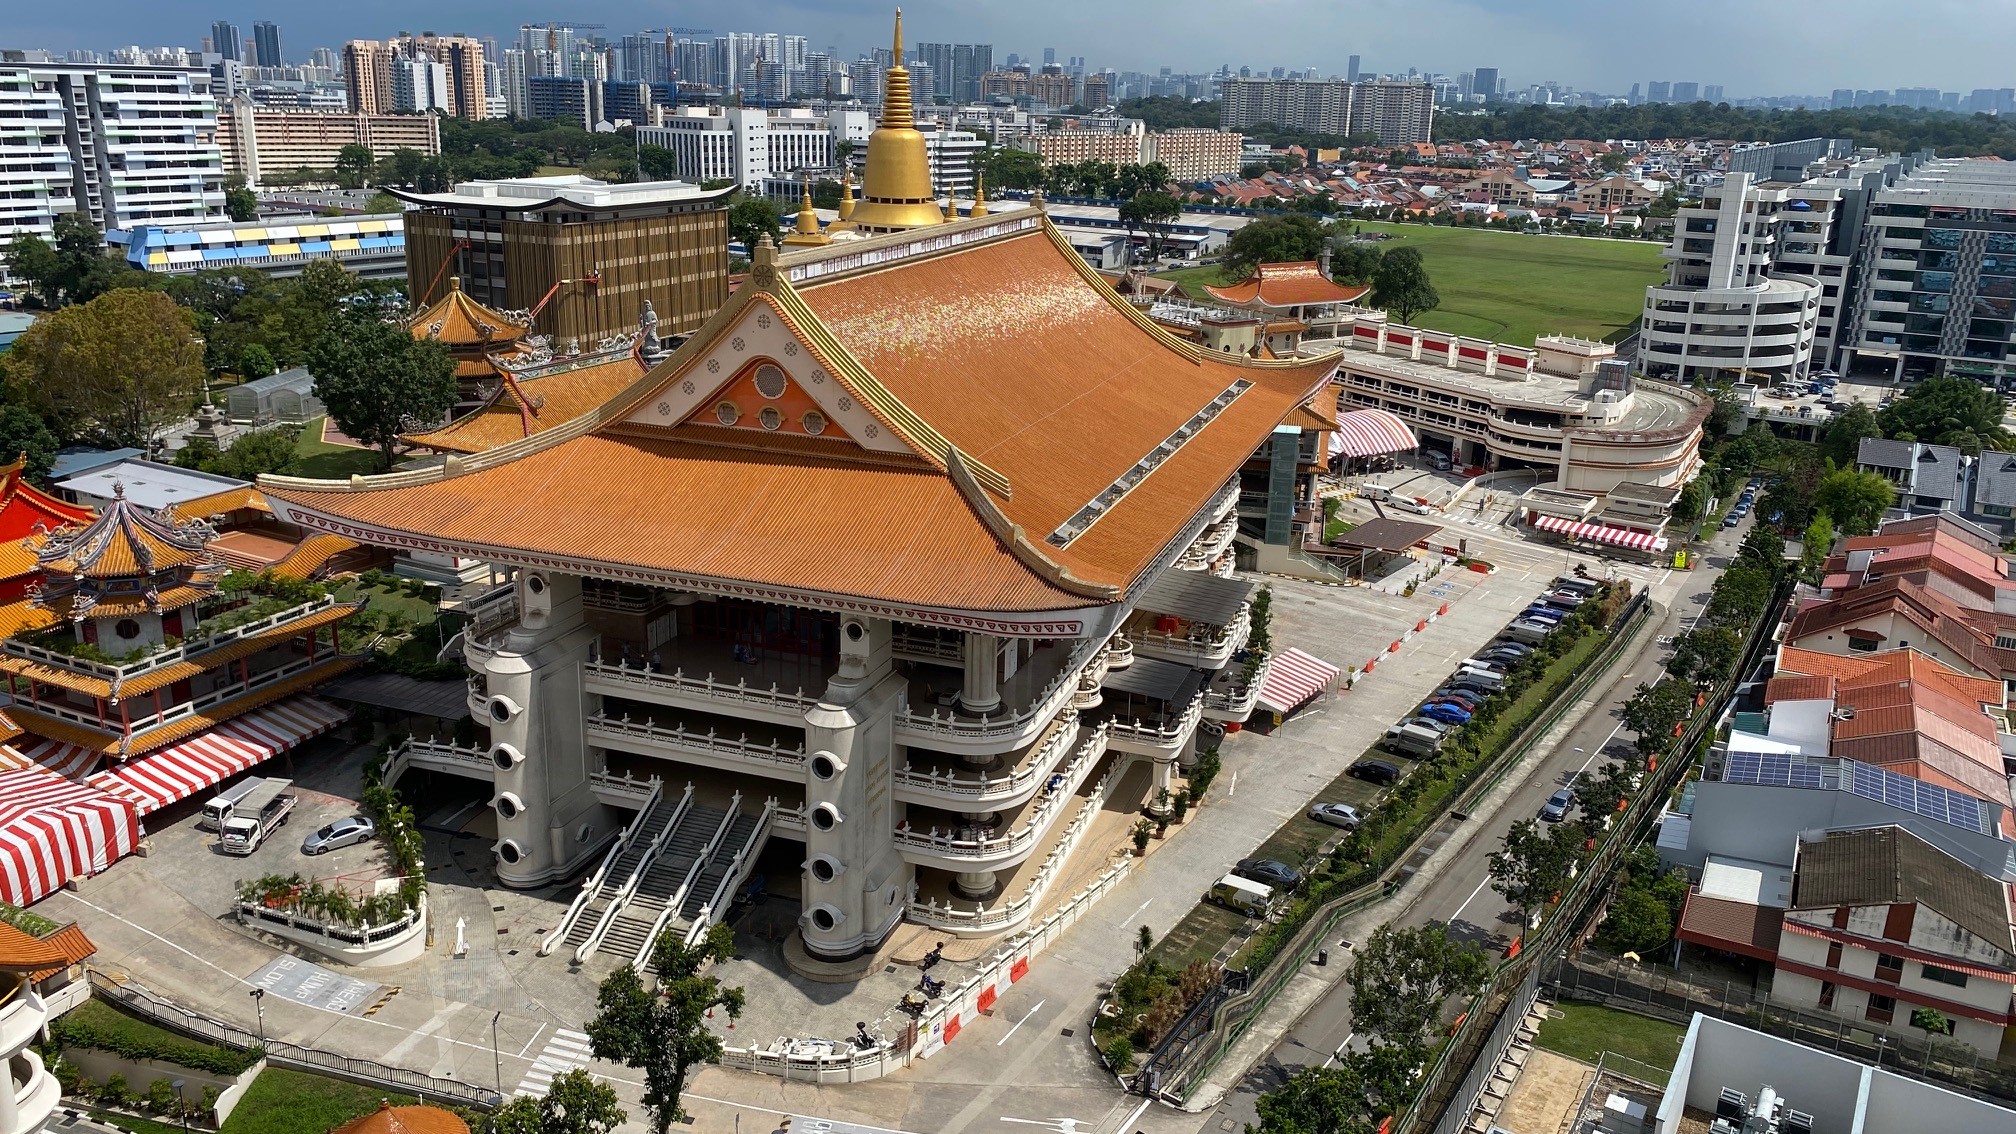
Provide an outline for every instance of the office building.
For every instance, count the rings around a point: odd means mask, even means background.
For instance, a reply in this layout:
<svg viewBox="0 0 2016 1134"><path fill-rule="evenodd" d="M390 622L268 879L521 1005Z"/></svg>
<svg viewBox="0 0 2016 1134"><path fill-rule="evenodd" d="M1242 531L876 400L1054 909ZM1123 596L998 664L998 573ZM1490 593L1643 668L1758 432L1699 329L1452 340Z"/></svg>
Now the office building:
<svg viewBox="0 0 2016 1134"><path fill-rule="evenodd" d="M753 189L766 177L811 169L825 169L833 164L832 127L829 117L803 109L685 106L673 108L656 126L639 126L638 142L662 147L674 154L676 177L696 184L730 179L740 188Z"/></svg>
<svg viewBox="0 0 2016 1134"><path fill-rule="evenodd" d="M19 232L50 235L56 215L82 212L101 232L151 221L188 221L223 214L223 161L215 140L217 112L205 70L56 63L0 63L0 116L16 124L0 135L0 250Z"/></svg>
<svg viewBox="0 0 2016 1134"><path fill-rule="evenodd" d="M278 25L270 21L261 21L254 24L254 62L258 67L277 68L286 66L282 52Z"/></svg>
<svg viewBox="0 0 2016 1134"><path fill-rule="evenodd" d="M1894 377L1910 378L1936 373L1962 375L1999 383L2016 375L2016 168L1999 161L1976 159L1929 159L1919 163L1873 195L1869 218L1862 232L1855 322L1849 340L1860 368L1886 367Z"/></svg>
<svg viewBox="0 0 2016 1134"><path fill-rule="evenodd" d="M1670 81L1649 81L1646 87L1646 102L1657 104L1670 102L1672 85Z"/></svg>
<svg viewBox="0 0 2016 1134"><path fill-rule="evenodd" d="M362 144L381 160L399 149L412 149L431 156L440 153L439 121L434 115L362 114L269 108L256 105L250 97L240 96L219 107L216 136L225 175L245 178L248 184L257 186L263 176L303 169L333 169L343 145Z"/></svg>
<svg viewBox="0 0 2016 1134"><path fill-rule="evenodd" d="M951 221L937 215L896 65L857 217L882 235L789 250L758 248L749 283L649 381L604 408L598 428L543 431L510 449L407 478L399 488L301 481L264 489L293 520L385 545L474 551L517 570L517 585L466 638L483 757L465 763L495 790L497 878L530 889L581 875L627 830L641 866L639 886L592 890L547 937L567 961L603 952L627 964L663 924L698 933L754 870L801 894L804 914L785 953L823 966L873 955L904 921L965 937L991 937L1027 926L1072 877L1111 853L1092 818L1151 805L1193 755L1206 712L1243 720L1252 708L1206 690L1248 638L1253 583L1226 577L1241 468L1263 446L1299 451L1329 423L1305 411L1335 359L1270 365L1208 352L1151 331L1079 262L1038 210ZM819 502L828 543L815 555L779 555L779 502ZM737 866L716 873L702 903L678 903L702 826ZM1119 356L1158 397L1145 404L1101 377ZM1017 318L1033 294L1050 298L1040 319ZM1154 493L1115 487L1153 473ZM939 307L975 317L918 320Z"/></svg>
<svg viewBox="0 0 2016 1134"><path fill-rule="evenodd" d="M590 79L559 76L535 76L528 79L527 117L572 125L588 130L601 120L601 84Z"/></svg>
<svg viewBox="0 0 2016 1134"><path fill-rule="evenodd" d="M1695 82L1674 82L1671 87L1670 100L1675 103L1685 104L1694 102L1699 99L1699 84Z"/></svg>
<svg viewBox="0 0 2016 1134"><path fill-rule="evenodd" d="M981 97L979 77L994 69L992 45L979 44L921 43L916 46L915 57L929 63L937 82L937 93L950 98L956 104L977 102Z"/></svg>
<svg viewBox="0 0 2016 1134"><path fill-rule="evenodd" d="M229 61L244 61L241 35L238 27L228 21L218 21L213 24L211 37L212 51L223 59Z"/></svg>
<svg viewBox="0 0 2016 1134"><path fill-rule="evenodd" d="M1435 87L1431 83L1401 80L1374 80L1351 83L1342 80L1234 79L1221 83L1221 129L1242 130L1266 123L1322 134L1376 133L1383 145L1403 145L1432 140Z"/></svg>
<svg viewBox="0 0 2016 1134"><path fill-rule="evenodd" d="M1721 185L1707 190L1701 203L1681 208L1675 219L1675 237L1663 254L1671 262L1669 282L1647 287L1640 359L1647 373L1689 383L1695 379L1741 381L1767 385L1786 380L1803 380L1811 371L1822 298L1821 280L1778 264L1780 244L1814 258L1833 241L1833 192L1758 182L1751 172L1727 173Z"/></svg>
<svg viewBox="0 0 2016 1134"><path fill-rule="evenodd" d="M1359 82L1362 76L1361 65L1361 58L1358 54L1348 55L1346 81L1353 83Z"/></svg>
<svg viewBox="0 0 2016 1134"><path fill-rule="evenodd" d="M732 191L702 192L696 185L675 181L612 185L576 175L552 177L461 183L446 193L396 193L414 207L405 214L408 279L422 281L456 277L474 301L504 312L539 309L533 328L559 342L595 343L608 336L634 333L645 302L653 303L664 335L685 334L697 329L727 295L726 199ZM415 295L415 303L430 302L436 296Z"/></svg>
<svg viewBox="0 0 2016 1134"><path fill-rule="evenodd" d="M1479 67L1472 72L1472 93L1481 97L1481 101L1488 102L1495 100L1499 94L1499 69L1495 67Z"/></svg>

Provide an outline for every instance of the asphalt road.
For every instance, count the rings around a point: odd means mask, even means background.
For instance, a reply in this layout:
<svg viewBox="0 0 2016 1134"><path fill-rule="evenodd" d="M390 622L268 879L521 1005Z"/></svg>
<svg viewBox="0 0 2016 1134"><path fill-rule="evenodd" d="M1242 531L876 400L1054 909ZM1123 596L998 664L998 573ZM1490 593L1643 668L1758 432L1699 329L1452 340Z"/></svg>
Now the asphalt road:
<svg viewBox="0 0 2016 1134"><path fill-rule="evenodd" d="M1691 625L1711 586L1749 528L1748 521L1708 543L1706 566L1688 574L1638 635L1627 655L1614 663L1608 683L1584 698L1595 703L1565 716L1573 721L1549 750L1531 758L1520 781L1497 812L1480 818L1447 866L1405 902L1394 922L1408 926L1435 923L1446 925L1455 938L1477 942L1499 956L1518 933L1519 916L1488 884L1488 856L1500 846L1513 822L1537 816L1546 799L1579 772L1599 768L1606 759L1629 757L1633 738L1618 721L1622 705L1641 682L1650 682L1662 669L1669 650L1661 642ZM1352 1037L1349 983L1341 981L1298 1020L1282 1039L1207 1116L1199 1129L1206 1134L1239 1129L1257 1121L1256 1100L1305 1067L1327 1065ZM1332 949L1331 964L1349 964L1348 950Z"/></svg>

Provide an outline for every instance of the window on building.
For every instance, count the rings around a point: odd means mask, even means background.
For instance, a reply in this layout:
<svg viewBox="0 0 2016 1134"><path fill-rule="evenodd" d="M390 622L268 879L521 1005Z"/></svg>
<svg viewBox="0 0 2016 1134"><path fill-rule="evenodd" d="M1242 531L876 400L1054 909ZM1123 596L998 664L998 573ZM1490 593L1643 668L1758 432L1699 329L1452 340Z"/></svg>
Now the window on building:
<svg viewBox="0 0 2016 1134"><path fill-rule="evenodd" d="M1896 1004L1895 998L1873 993L1869 996L1864 1018L1876 1023L1887 1025L1893 1022Z"/></svg>
<svg viewBox="0 0 2016 1134"><path fill-rule="evenodd" d="M1927 964L1921 966L1921 976L1927 980L1962 988L1967 987L1968 977L1965 973L1935 965Z"/></svg>
<svg viewBox="0 0 2016 1134"><path fill-rule="evenodd" d="M1833 1010L1836 990L1836 985L1832 982L1822 982L1818 1001L1818 1005L1822 1010Z"/></svg>
<svg viewBox="0 0 2016 1134"><path fill-rule="evenodd" d="M1903 959L1892 955L1879 953L1876 964L1875 973L1877 979L1892 983L1901 982L1903 970Z"/></svg>
<svg viewBox="0 0 2016 1134"><path fill-rule="evenodd" d="M1830 969L1839 969L1844 948L1841 942L1831 942L1828 947L1826 966Z"/></svg>

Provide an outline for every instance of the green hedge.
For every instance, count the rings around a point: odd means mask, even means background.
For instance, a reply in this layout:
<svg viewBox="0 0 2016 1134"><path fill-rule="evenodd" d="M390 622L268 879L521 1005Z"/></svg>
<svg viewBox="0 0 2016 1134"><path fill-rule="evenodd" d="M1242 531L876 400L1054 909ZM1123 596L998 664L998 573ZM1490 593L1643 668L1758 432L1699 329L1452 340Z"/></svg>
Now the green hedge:
<svg viewBox="0 0 2016 1134"><path fill-rule="evenodd" d="M105 1051L132 1060L158 1060L191 1069L226 1076L237 1076L263 1058L263 1049L236 1050L189 1039L125 1014L95 998L49 1023L51 1038L59 1048L85 1048Z"/></svg>

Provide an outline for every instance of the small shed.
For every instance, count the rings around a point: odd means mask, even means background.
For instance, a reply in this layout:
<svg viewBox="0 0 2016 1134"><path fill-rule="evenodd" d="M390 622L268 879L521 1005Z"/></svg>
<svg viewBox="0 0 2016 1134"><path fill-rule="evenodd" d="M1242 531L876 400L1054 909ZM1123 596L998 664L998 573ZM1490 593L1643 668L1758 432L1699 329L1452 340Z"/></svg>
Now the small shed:
<svg viewBox="0 0 2016 1134"><path fill-rule="evenodd" d="M277 422L300 423L325 414L325 406L314 396L314 377L304 366L291 369L229 388L226 392L226 413L233 422L263 425Z"/></svg>

